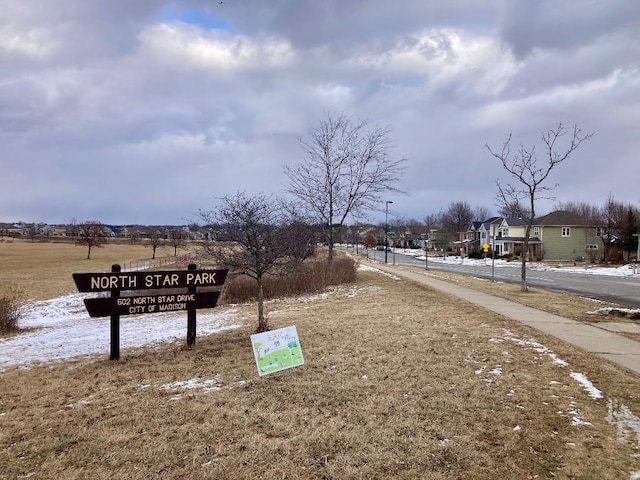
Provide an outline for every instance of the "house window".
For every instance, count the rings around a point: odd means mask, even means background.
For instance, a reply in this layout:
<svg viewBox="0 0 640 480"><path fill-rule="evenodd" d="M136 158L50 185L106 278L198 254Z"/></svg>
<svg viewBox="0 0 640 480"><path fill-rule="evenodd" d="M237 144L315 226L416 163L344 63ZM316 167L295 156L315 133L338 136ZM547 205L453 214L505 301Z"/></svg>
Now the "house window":
<svg viewBox="0 0 640 480"><path fill-rule="evenodd" d="M597 237L601 237L603 232L603 231L602 227L596 227L596 235Z"/></svg>
<svg viewBox="0 0 640 480"><path fill-rule="evenodd" d="M561 236L564 237L570 237L571 233L571 228L569 227L562 227L562 231Z"/></svg>
<svg viewBox="0 0 640 480"><path fill-rule="evenodd" d="M596 250L598 249L598 245L596 244L587 244L586 248L588 249L586 250Z"/></svg>
<svg viewBox="0 0 640 480"><path fill-rule="evenodd" d="M533 236L535 237L539 237L540 235L540 227L533 227Z"/></svg>
<svg viewBox="0 0 640 480"><path fill-rule="evenodd" d="M502 231L502 235L506 237L509 235L509 229L507 228L503 228Z"/></svg>

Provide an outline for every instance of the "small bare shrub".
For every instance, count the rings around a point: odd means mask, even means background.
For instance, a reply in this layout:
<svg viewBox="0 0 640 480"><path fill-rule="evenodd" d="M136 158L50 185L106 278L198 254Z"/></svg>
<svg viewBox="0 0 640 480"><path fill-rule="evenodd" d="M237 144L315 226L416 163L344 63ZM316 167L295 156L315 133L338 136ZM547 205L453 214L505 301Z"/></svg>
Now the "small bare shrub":
<svg viewBox="0 0 640 480"><path fill-rule="evenodd" d="M23 303L23 296L17 288L13 287L4 290L0 295L0 334L5 333L10 333L19 330L18 322L19 322L21 314L20 309Z"/></svg>
<svg viewBox="0 0 640 480"><path fill-rule="evenodd" d="M294 273L284 276L269 276L265 278L263 287L265 299L321 292L329 286L352 282L356 280L356 262L350 258L337 256L330 264L324 259L315 259L304 263L299 270ZM255 280L243 275L230 277L224 284L221 303L239 303L256 299L257 295Z"/></svg>

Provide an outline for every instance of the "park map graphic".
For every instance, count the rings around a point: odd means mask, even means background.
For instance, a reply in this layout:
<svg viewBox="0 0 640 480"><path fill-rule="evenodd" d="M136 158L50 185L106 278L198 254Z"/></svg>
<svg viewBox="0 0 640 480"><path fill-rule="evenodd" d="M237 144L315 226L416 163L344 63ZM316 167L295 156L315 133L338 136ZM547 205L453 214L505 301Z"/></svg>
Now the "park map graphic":
<svg viewBox="0 0 640 480"><path fill-rule="evenodd" d="M261 376L276 372L282 370L302 365L304 361L295 325L271 331L251 335L251 339L254 355L260 377Z"/></svg>

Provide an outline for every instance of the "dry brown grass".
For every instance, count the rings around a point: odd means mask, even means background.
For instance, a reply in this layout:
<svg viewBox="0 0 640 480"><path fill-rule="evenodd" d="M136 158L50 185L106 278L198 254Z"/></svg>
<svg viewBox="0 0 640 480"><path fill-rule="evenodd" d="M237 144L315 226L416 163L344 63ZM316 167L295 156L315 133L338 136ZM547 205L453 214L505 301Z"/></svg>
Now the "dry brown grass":
<svg viewBox="0 0 640 480"><path fill-rule="evenodd" d="M294 478L313 479L386 478L455 479L484 478L548 478L621 479L640 469L636 437L620 442L618 427L607 422L608 405L626 405L635 413L640 412L640 378L582 351L427 288L372 272L360 272L356 284L335 289L328 297L310 301L292 299L270 302L270 323L274 328L296 324L305 360L304 366L259 379L248 337L254 326L201 339L193 351L174 345L128 353L123 360L68 363L4 372L0 377L0 479L34 474L32 478L164 478L217 479ZM605 394L605 399L592 400L569 373L582 372ZM214 380L218 389L183 389L176 383L191 379ZM558 366L548 355L524 343L533 337L570 365ZM573 426L571 417L579 417L590 425Z"/></svg>
<svg viewBox="0 0 640 480"><path fill-rule="evenodd" d="M275 275L266 275L263 281L263 293L265 299L314 293L321 291L332 285L349 283L355 281L357 274L357 264L354 259L344 256L338 256L328 265L325 255L308 258L297 272L291 272L285 276ZM240 303L257 299L256 280L245 275L229 276L227 279L222 290L221 302L230 303Z"/></svg>
<svg viewBox="0 0 640 480"><path fill-rule="evenodd" d="M34 243L24 240L0 241L0 290L5 285L15 285L31 300L42 300L76 291L72 278L72 272L108 272L114 263L122 264L141 259L150 258L151 252L149 248L139 244L115 244L109 243L102 248L92 250L91 260L86 260L87 248L67 243Z"/></svg>
<svg viewBox="0 0 640 480"><path fill-rule="evenodd" d="M443 280L506 299L571 319L592 323L610 321L622 322L633 321L622 317L604 316L595 315L588 313L606 307L620 307L620 305L604 302L599 302L579 296L530 287L528 292L522 292L519 284L499 282L493 282L468 276L445 272L430 270L429 275Z"/></svg>
<svg viewBox="0 0 640 480"><path fill-rule="evenodd" d="M540 333L430 289L373 272L360 272L356 284L336 288L318 299L283 299L269 302L267 310L272 328L296 324L306 365L259 379L249 340L253 322L242 329L199 339L193 351L170 343L160 348L128 351L120 362L110 362L105 355L91 362L86 360L45 365L28 370L11 369L0 374L0 479L27 478L167 478L214 479L275 478L327 479L372 478L468 479L473 478L540 478L625 479L640 469L639 440L632 431L624 441L618 426L606 420L612 411L622 413L624 405L637 415L640 411L640 378L600 359ZM64 281L60 268L67 269L69 283L73 271L109 270L110 264L136 258L133 251L107 248L96 251L96 260L84 261L82 249L67 245L57 263L51 249L40 250L47 257L38 262L34 249L27 262L39 278L25 278L36 286L44 278L52 296L74 289ZM455 276L447 279L526 303L541 303L556 313L575 318L594 308L592 301L538 291L524 295L515 287ZM604 393L604 399L592 399L569 373L582 372ZM179 383L192 379L214 382L215 389L183 389ZM533 341L533 337L570 365L561 367ZM244 314L253 316L254 305L235 306ZM11 258L0 243L0 258ZM571 425L575 417L591 424ZM101 254L115 253L98 265ZM26 259L16 263L19 276Z"/></svg>

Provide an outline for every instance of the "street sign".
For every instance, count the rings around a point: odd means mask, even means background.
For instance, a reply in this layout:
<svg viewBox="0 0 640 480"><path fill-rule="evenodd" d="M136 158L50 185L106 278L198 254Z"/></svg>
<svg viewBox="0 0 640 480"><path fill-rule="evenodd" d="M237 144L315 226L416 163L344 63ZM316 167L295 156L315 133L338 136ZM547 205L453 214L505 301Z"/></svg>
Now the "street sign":
<svg viewBox="0 0 640 480"><path fill-rule="evenodd" d="M85 299L84 302L90 317L103 317L113 315L127 315L151 313L158 313L193 309L214 308L217 304L221 292L204 292L202 293L187 293L126 297L96 298Z"/></svg>

